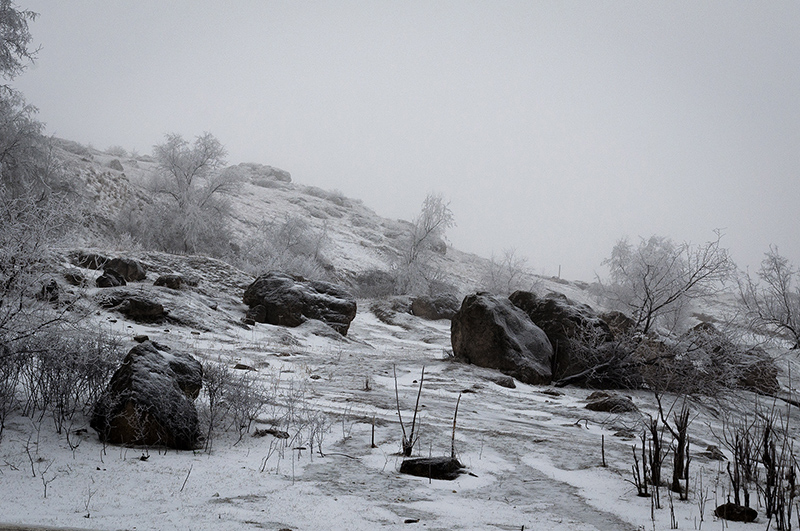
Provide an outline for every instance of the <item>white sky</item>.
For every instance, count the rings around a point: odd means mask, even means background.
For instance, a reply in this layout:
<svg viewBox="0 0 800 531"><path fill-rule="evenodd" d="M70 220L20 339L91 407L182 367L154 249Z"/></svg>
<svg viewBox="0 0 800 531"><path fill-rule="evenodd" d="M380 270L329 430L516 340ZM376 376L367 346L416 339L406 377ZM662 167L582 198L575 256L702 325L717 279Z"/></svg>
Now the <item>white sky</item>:
<svg viewBox="0 0 800 531"><path fill-rule="evenodd" d="M229 148L229 162L261 162L288 170L296 182L334 189L361 200L384 216L411 219L430 190L448 197L458 225L449 235L455 247L488 256L514 246L538 273L555 274L561 264L564 278L591 280L618 237L660 234L697 243L711 239L715 228L725 229L724 242L740 266L755 269L771 243L800 266L800 2L709 2L377 1L106 1L17 0L21 6L41 13L31 29L41 49L37 63L14 82L39 109L50 133L103 149L115 144L147 154L170 131L189 138L209 130Z"/></svg>

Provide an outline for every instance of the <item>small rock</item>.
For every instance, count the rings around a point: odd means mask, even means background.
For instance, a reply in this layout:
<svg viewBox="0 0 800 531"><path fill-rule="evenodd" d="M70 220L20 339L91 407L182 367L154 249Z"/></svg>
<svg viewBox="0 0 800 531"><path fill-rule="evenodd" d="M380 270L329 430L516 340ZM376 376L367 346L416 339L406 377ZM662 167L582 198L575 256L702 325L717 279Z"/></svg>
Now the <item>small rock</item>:
<svg viewBox="0 0 800 531"><path fill-rule="evenodd" d="M754 509L729 502L717 507L714 512L714 515L725 520L748 523L756 520L758 513Z"/></svg>
<svg viewBox="0 0 800 531"><path fill-rule="evenodd" d="M165 274L159 276L154 283L154 286L163 286L175 290L179 290L183 283L183 276L176 274Z"/></svg>
<svg viewBox="0 0 800 531"><path fill-rule="evenodd" d="M149 336L141 334L133 337L133 340L138 343L142 343L149 340Z"/></svg>
<svg viewBox="0 0 800 531"><path fill-rule="evenodd" d="M611 396L609 397L601 398L588 403L585 407L592 411L615 413L633 412L638 411L638 409L629 398L620 396Z"/></svg>
<svg viewBox="0 0 800 531"><path fill-rule="evenodd" d="M509 376L498 376L500 377L493 378L492 381L499 386L511 389L515 389L516 385L513 377Z"/></svg>
<svg viewBox="0 0 800 531"><path fill-rule="evenodd" d="M237 370L257 371L257 369L249 365L244 364L240 363L237 363L233 368Z"/></svg>

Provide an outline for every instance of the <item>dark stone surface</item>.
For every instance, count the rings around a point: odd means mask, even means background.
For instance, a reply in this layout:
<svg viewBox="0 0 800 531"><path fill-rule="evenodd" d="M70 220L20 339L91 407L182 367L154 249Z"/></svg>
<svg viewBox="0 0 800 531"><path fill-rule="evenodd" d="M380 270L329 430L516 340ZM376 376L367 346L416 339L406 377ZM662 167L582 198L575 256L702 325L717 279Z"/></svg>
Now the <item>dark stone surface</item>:
<svg viewBox="0 0 800 531"><path fill-rule="evenodd" d="M545 332L554 350L553 379L559 379L579 373L587 369L597 361L594 351L598 345L613 339L613 335L608 325L588 305L575 303L562 295L554 294L543 298L527 291L516 291L508 298L512 303L524 311L536 325Z"/></svg>
<svg viewBox="0 0 800 531"><path fill-rule="evenodd" d="M147 322L161 322L167 313L162 304L152 299L141 293L130 291L123 289L118 289L112 291L100 293L97 298L99 305L106 309L117 311L126 317L136 321Z"/></svg>
<svg viewBox="0 0 800 531"><path fill-rule="evenodd" d="M176 274L165 274L159 276L154 283L155 286L163 286L174 290L178 290L182 287L183 283L183 276Z"/></svg>
<svg viewBox="0 0 800 531"><path fill-rule="evenodd" d="M717 507L714 512L715 516L726 520L749 523L755 521L758 515L757 511L751 508L742 506L731 502L728 502Z"/></svg>
<svg viewBox="0 0 800 531"><path fill-rule="evenodd" d="M291 327L299 326L309 319L317 319L330 326L342 335L346 336L350 323L356 315L356 300L348 291L341 287L327 282L305 280L301 277L277 272L272 272L259 276L245 291L242 301L252 309L246 316L258 322ZM263 310L256 308L262 306Z"/></svg>
<svg viewBox="0 0 800 531"><path fill-rule="evenodd" d="M107 442L117 444L158 445L187 450L195 448L198 437L198 416L193 401L198 396L202 383L202 365L189 354L159 350L152 342L144 342L131 349L113 376L105 392L95 405L90 426L97 431L101 439Z"/></svg>
<svg viewBox="0 0 800 531"><path fill-rule="evenodd" d="M524 312L515 306L507 299L500 299L485 293L477 293L466 297L451 323L451 340L455 358L478 366L496 369L524 383L533 384L545 384L550 382L553 350L544 332L532 322Z"/></svg>
<svg viewBox="0 0 800 531"><path fill-rule="evenodd" d="M128 282L144 280L146 277L146 270L143 264L135 260L126 258L114 258L106 262L103 268L106 271L111 270L115 271L123 277Z"/></svg>
<svg viewBox="0 0 800 531"><path fill-rule="evenodd" d="M127 283L123 277L120 274L113 270L104 270L103 274L97 278L95 282L97 287L103 288L107 288L118 287L127 285Z"/></svg>
<svg viewBox="0 0 800 531"><path fill-rule="evenodd" d="M440 457L416 458L408 458L403 460L400 469L400 473L412 475L426 478L442 480L452 480L457 479L460 474L465 473L464 467L457 459L450 457L444 456Z"/></svg>

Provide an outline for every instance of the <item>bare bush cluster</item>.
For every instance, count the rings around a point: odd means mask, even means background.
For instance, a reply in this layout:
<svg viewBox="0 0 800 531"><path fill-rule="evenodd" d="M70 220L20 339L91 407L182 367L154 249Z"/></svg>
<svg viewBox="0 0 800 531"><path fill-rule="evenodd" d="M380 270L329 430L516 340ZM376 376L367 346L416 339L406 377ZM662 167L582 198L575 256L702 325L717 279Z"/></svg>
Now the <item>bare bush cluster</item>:
<svg viewBox="0 0 800 531"><path fill-rule="evenodd" d="M264 222L255 233L241 245L238 262L243 269L255 275L273 270L277 270L309 278L323 279L327 277L329 266L324 254L325 247L329 239L327 229L323 227L318 229L300 216L288 216L284 218Z"/></svg>
<svg viewBox="0 0 800 531"><path fill-rule="evenodd" d="M447 246L445 239L446 230L455 226L454 216L443 196L431 193L427 195L419 213L412 222L411 228L401 252L401 256L395 271L396 287L399 294L436 294L446 282L446 277L443 271L435 266L434 258L436 254L445 254Z"/></svg>
<svg viewBox="0 0 800 531"><path fill-rule="evenodd" d="M481 279L481 289L496 295L508 295L518 290L532 291L530 273L527 258L520 255L515 248L509 248L504 250L500 257L492 256Z"/></svg>
<svg viewBox="0 0 800 531"><path fill-rule="evenodd" d="M90 331L67 327L63 322L59 325L41 329L36 334L3 346L0 352L0 439L5 421L10 413L17 411L39 423L48 417L52 418L56 431L60 434L68 429L77 414L84 415L88 413L104 390L112 374L122 359L121 345L117 338L103 330Z"/></svg>
<svg viewBox="0 0 800 531"><path fill-rule="evenodd" d="M231 252L228 222L230 207L225 196L236 188L237 181L232 174L220 171L224 165L226 153L224 146L210 133L204 133L196 138L191 144L178 134L167 134L164 143L154 146L154 155L158 168L149 185L152 195L151 202L141 210L129 209L120 213L117 229L130 233L146 247L176 253L202 253L220 257L228 256Z"/></svg>
<svg viewBox="0 0 800 531"><path fill-rule="evenodd" d="M795 349L800 348L800 286L798 282L800 271L790 263L788 259L780 255L776 247L772 247L763 260L755 278L748 273L744 274L739 282L739 292L749 326L754 332L770 337L775 336L791 342Z"/></svg>

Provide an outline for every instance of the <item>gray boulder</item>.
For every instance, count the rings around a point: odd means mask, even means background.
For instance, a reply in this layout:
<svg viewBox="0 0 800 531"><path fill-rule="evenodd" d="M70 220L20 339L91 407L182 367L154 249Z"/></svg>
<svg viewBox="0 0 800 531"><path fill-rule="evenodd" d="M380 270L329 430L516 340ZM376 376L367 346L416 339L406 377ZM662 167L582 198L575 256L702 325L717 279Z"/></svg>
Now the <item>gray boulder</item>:
<svg viewBox="0 0 800 531"><path fill-rule="evenodd" d="M460 310L454 315L451 324L451 340L455 358L483 367L496 369L524 383L533 384L545 384L551 381L553 349L545 333L531 321L529 317L507 299L497 298L485 293L477 293L466 297L462 303Z"/></svg>
<svg viewBox="0 0 800 531"><path fill-rule="evenodd" d="M291 327L299 326L309 319L317 319L327 324L343 336L347 334L351 321L355 318L357 307L355 298L344 288L327 282L305 280L301 277L277 272L270 272L260 276L245 290L243 302L250 307L247 317L259 322Z"/></svg>
<svg viewBox="0 0 800 531"><path fill-rule="evenodd" d="M129 291L125 289L119 289L101 293L97 296L98 304L105 309L116 311L130 319L141 322L161 322L167 313L161 303L148 297L141 293Z"/></svg>
<svg viewBox="0 0 800 531"><path fill-rule="evenodd" d="M414 298L411 304L410 313L421 318L430 320L451 319L459 309L460 304L458 299L455 295L447 294L433 296L422 296Z"/></svg>
<svg viewBox="0 0 800 531"><path fill-rule="evenodd" d="M526 291L517 291L508 297L512 303L526 313L533 322L545 332L554 350L553 379L560 379L579 373L602 361L597 356L597 347L603 343L613 340L614 337L609 326L588 305L576 303L561 294L552 294L543 298Z"/></svg>
<svg viewBox="0 0 800 531"><path fill-rule="evenodd" d="M130 351L112 377L106 390L95 405L90 425L97 431L101 440L115 444L157 445L186 450L195 448L199 437L197 412L193 402L198 395L202 384L202 365L189 354L169 351L148 341L136 346Z"/></svg>
<svg viewBox="0 0 800 531"><path fill-rule="evenodd" d="M182 276L178 274L163 274L158 277L154 283L154 286L163 286L175 290L179 290L183 284L184 280Z"/></svg>
<svg viewBox="0 0 800 531"><path fill-rule="evenodd" d="M97 278L95 282L97 287L103 288L107 288L118 287L128 285L124 278L120 274L113 270L104 270L102 275Z"/></svg>
<svg viewBox="0 0 800 531"><path fill-rule="evenodd" d="M105 271L112 270L120 274L125 280L129 282L142 280L146 278L146 270L142 263L135 260L127 258L113 258L104 264L103 268Z"/></svg>

